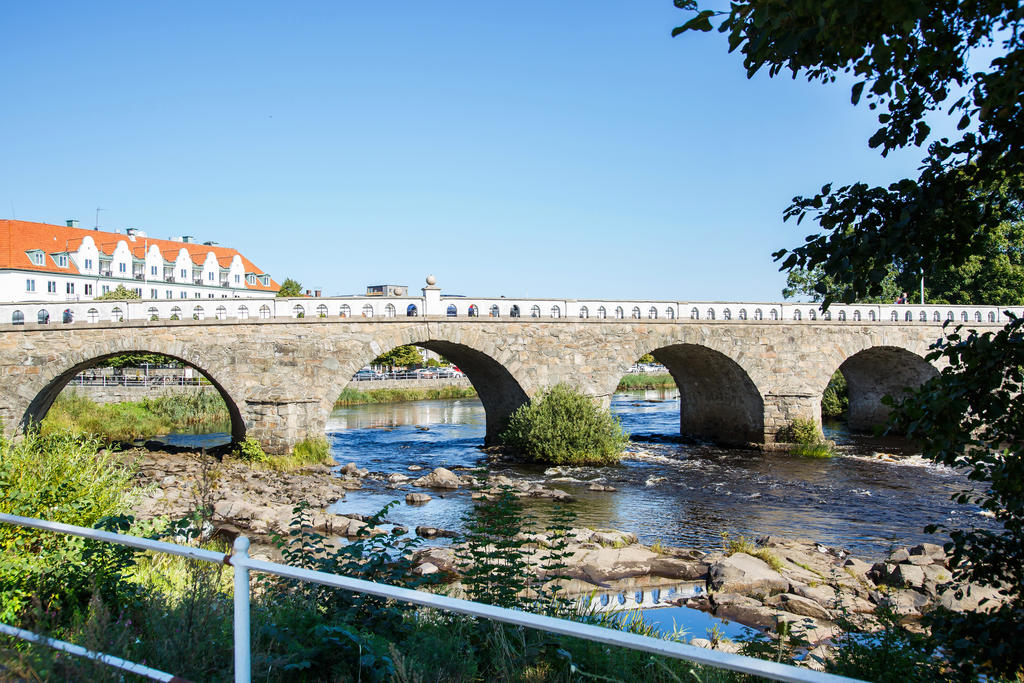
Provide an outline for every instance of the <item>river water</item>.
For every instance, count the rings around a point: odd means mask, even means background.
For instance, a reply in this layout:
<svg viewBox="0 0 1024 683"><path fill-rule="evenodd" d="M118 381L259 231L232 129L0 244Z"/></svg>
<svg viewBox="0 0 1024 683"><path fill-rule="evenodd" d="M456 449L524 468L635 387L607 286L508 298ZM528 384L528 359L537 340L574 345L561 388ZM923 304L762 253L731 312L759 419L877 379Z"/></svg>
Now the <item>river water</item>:
<svg viewBox="0 0 1024 683"><path fill-rule="evenodd" d="M641 542L712 549L721 547L723 532L751 537L769 534L805 539L843 548L868 561L880 559L894 546L938 540L922 531L926 524L938 522L954 526L984 526L989 522L974 507L952 503L950 495L970 485L964 476L950 469L927 462L900 443L850 435L838 425L825 430L840 446L840 455L830 459L810 459L678 441L679 402L677 394L652 391L615 394L611 407L633 439L621 464L615 467L553 468L493 465L493 473L505 473L566 490L575 496L576 525L636 532ZM478 400L436 400L344 407L333 412L326 429L332 452L339 463L353 462L374 472L411 474L407 467L476 467L487 463L479 448L484 436L484 412ZM469 491L430 492L434 499L424 506L397 505L388 515L389 521L409 527L424 525L461 531L461 519L470 504ZM415 487L390 490L382 481L367 479L363 490L350 492L332 510L371 514ZM528 510L542 522L552 503L540 499L526 499ZM588 491L591 481L616 487L616 492Z"/></svg>

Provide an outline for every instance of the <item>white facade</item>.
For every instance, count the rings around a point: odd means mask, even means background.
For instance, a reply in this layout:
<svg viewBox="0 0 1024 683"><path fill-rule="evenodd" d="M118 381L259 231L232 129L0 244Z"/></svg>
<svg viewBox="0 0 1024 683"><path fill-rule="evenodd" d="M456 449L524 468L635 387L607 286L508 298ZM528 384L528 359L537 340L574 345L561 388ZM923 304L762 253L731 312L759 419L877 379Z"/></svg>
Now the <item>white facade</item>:
<svg viewBox="0 0 1024 683"><path fill-rule="evenodd" d="M200 300L263 297L273 294L275 285L267 275L248 263L233 249L152 239L137 231L122 234L2 220L16 244L12 246L11 264L0 264L0 302L54 302L71 303L89 301L122 286L146 300Z"/></svg>

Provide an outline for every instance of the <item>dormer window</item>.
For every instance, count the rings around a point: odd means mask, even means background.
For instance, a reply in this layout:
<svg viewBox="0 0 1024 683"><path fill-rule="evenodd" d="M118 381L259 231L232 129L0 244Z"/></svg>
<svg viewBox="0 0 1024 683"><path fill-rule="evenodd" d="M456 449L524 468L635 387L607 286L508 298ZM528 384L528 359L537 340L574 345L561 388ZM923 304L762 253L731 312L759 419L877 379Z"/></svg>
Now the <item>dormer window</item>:
<svg viewBox="0 0 1024 683"><path fill-rule="evenodd" d="M66 254L60 254L56 256L56 262L59 267L64 268L68 268L68 258Z"/></svg>
<svg viewBox="0 0 1024 683"><path fill-rule="evenodd" d="M269 275L260 275L259 278L261 285L265 286L269 286Z"/></svg>
<svg viewBox="0 0 1024 683"><path fill-rule="evenodd" d="M26 252L29 257L32 264L38 266L45 266L45 255L43 251L39 250L34 250Z"/></svg>
<svg viewBox="0 0 1024 683"><path fill-rule="evenodd" d="M255 274L249 273L251 274L247 274L246 278L247 284L254 286L257 284L257 280Z"/></svg>

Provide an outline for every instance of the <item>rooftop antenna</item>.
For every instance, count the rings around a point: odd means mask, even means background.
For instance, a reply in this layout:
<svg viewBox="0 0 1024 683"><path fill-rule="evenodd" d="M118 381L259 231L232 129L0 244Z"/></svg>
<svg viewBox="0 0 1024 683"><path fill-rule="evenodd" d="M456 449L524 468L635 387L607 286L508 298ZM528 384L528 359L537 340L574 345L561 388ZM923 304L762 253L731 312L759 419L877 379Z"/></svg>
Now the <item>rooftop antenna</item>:
<svg viewBox="0 0 1024 683"><path fill-rule="evenodd" d="M96 215L94 227L94 230L98 231L98 225L99 215L100 211L105 210L100 207L96 207Z"/></svg>

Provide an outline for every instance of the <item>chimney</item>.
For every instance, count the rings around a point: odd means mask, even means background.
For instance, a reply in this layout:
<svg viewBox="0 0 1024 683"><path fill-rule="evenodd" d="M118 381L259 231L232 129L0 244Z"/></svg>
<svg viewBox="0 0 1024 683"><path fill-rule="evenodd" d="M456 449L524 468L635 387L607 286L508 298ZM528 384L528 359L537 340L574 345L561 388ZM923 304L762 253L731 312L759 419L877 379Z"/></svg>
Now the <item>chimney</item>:
<svg viewBox="0 0 1024 683"><path fill-rule="evenodd" d="M79 223L79 221L75 219L67 219L66 222L66 226L68 227L77 228Z"/></svg>
<svg viewBox="0 0 1024 683"><path fill-rule="evenodd" d="M318 298L322 296L322 290L318 289L315 289L314 292L314 296Z"/></svg>
<svg viewBox="0 0 1024 683"><path fill-rule="evenodd" d="M180 240L184 243L190 244L194 242L194 240L193 236L189 235L183 235Z"/></svg>
<svg viewBox="0 0 1024 683"><path fill-rule="evenodd" d="M305 293L305 294L308 298L311 294L311 292L308 288Z"/></svg>

